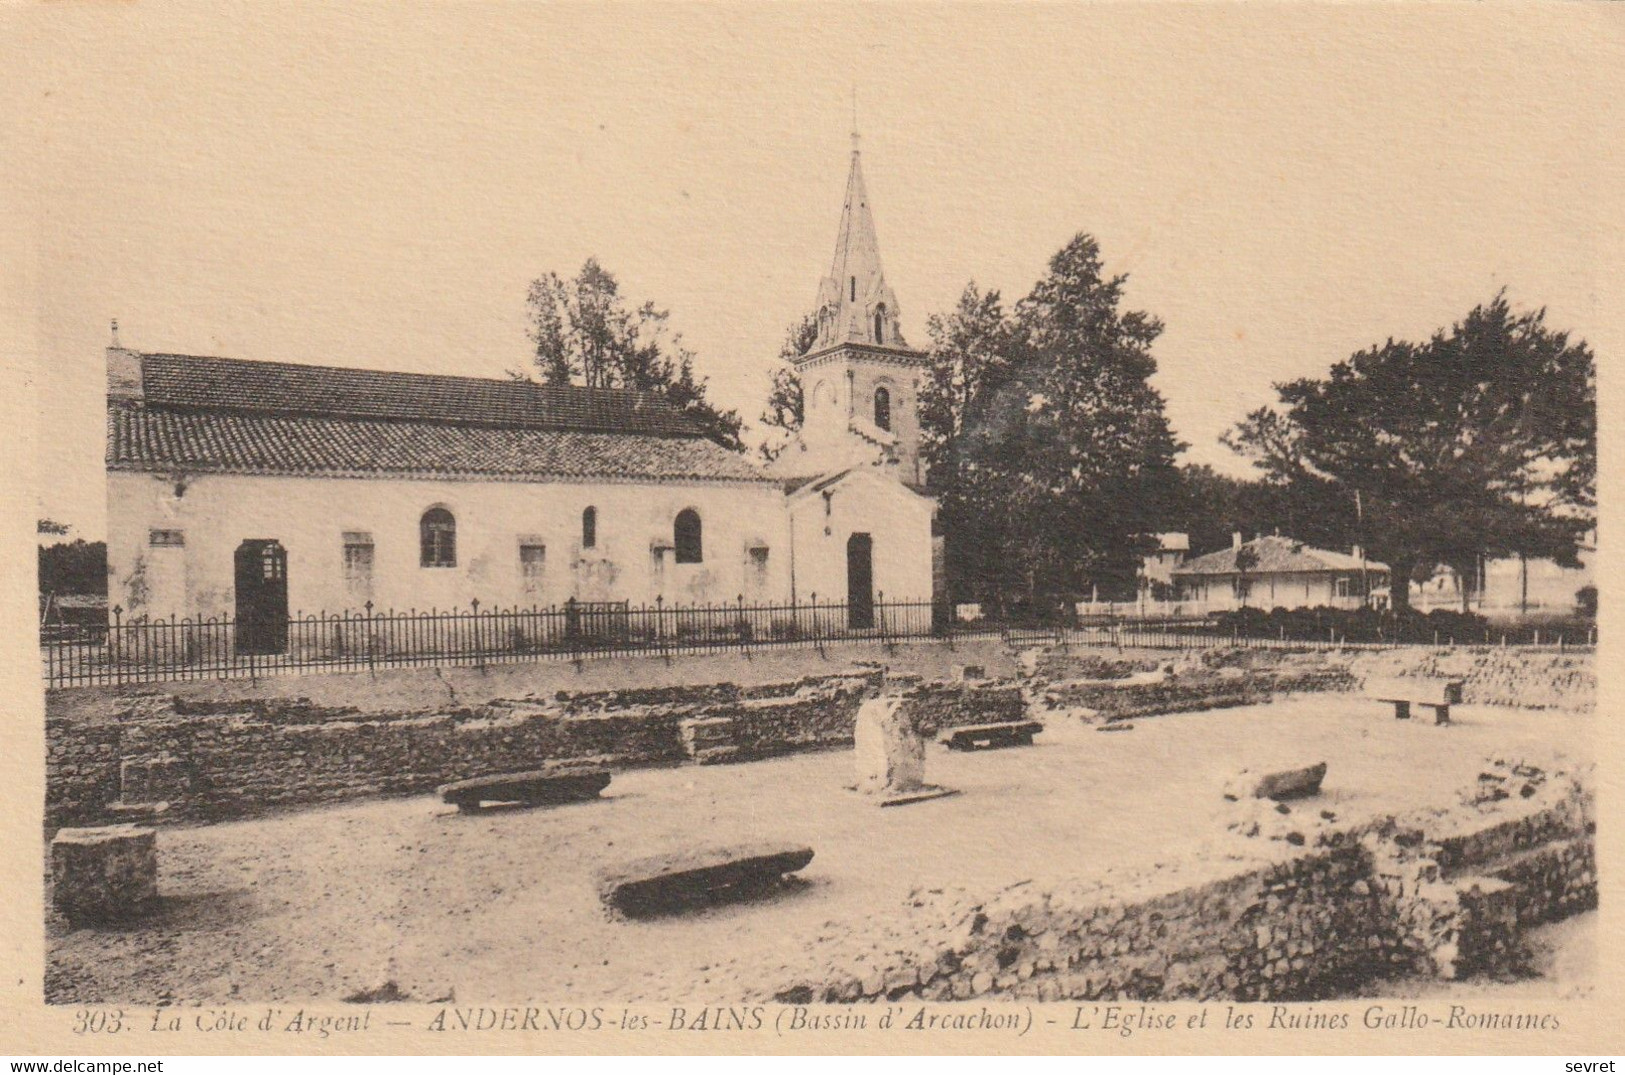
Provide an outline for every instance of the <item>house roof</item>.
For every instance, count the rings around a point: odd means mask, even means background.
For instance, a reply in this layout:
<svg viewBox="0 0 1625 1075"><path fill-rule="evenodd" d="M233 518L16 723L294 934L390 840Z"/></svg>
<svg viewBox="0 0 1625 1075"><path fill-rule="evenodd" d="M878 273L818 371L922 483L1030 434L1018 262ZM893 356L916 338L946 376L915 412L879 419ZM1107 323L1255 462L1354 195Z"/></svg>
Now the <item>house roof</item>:
<svg viewBox="0 0 1625 1075"><path fill-rule="evenodd" d="M108 469L302 475L432 477L478 476L506 480L574 478L647 480L772 481L749 461L700 435L696 426L678 410L651 394L503 381L171 355L143 355L143 399L108 401Z"/></svg>
<svg viewBox="0 0 1625 1075"><path fill-rule="evenodd" d="M1355 570L1388 571L1388 565L1336 551L1312 548L1286 536L1264 536L1245 543L1240 547L1250 549L1257 557L1256 565L1248 568L1247 573L1253 576L1274 573L1311 573ZM1172 571L1175 576L1229 575L1240 574L1236 562L1238 548L1232 547L1193 558Z"/></svg>

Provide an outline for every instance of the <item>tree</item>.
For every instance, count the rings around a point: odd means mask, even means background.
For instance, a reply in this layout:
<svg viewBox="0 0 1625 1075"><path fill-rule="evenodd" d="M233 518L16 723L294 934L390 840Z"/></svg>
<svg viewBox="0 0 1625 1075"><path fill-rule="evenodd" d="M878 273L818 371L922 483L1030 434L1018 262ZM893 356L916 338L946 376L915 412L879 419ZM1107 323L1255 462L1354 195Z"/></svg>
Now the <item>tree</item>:
<svg viewBox="0 0 1625 1075"><path fill-rule="evenodd" d="M1180 492L1175 510L1170 514L1168 527L1188 533L1192 551L1198 554L1230 546L1235 531L1257 534L1279 533L1318 547L1333 547L1341 543L1356 526L1356 505L1325 485L1294 490L1279 482L1243 479L1221 474L1206 464L1180 467Z"/></svg>
<svg viewBox="0 0 1625 1075"><path fill-rule="evenodd" d="M693 369L694 354L683 345L680 335L667 334L668 313L647 302L633 309L624 302L615 277L590 257L575 278L566 281L553 272L532 282L527 297L534 365L543 383L640 390L656 393L695 422L710 438L730 449L743 450L739 435L742 423L735 412L720 410L707 399L705 382Z"/></svg>
<svg viewBox="0 0 1625 1075"><path fill-rule="evenodd" d="M997 551L1003 534L996 517L982 509L998 500L997 475L972 465L962 452L967 418L975 401L1005 384L1019 344L1018 333L997 291L980 292L973 281L966 286L952 312L928 317L929 363L919 394L920 448L929 486L939 499L939 526L948 537L945 547L947 573L956 599L982 601L997 605Z"/></svg>
<svg viewBox="0 0 1625 1075"><path fill-rule="evenodd" d="M1246 608L1249 595L1248 574L1258 566L1259 558L1256 551L1244 544L1236 550L1235 563L1238 578L1237 587L1239 600L1242 608Z"/></svg>
<svg viewBox="0 0 1625 1075"><path fill-rule="evenodd" d="M1046 277L1006 316L998 295L967 288L953 314L932 320L933 351L922 403L925 449L948 537L950 577L959 598L1005 603L1045 604L1095 590L1134 592L1138 561L1171 508L1178 480L1172 459L1179 447L1167 423L1162 398L1148 382L1156 366L1149 349L1163 327L1146 313L1119 310L1126 277L1103 277L1098 243L1081 233L1051 259Z"/></svg>
<svg viewBox="0 0 1625 1075"><path fill-rule="evenodd" d="M108 579L105 542L90 542L77 539L72 542L58 543L38 548L38 580L41 594L108 594Z"/></svg>
<svg viewBox="0 0 1625 1075"><path fill-rule="evenodd" d="M1408 586L1415 573L1443 563L1470 580L1481 556L1549 557L1571 567L1595 506L1596 418L1594 357L1585 343L1545 327L1545 310L1515 315L1502 292L1423 344L1390 340L1333 365L1329 377L1277 384L1278 408L1260 408L1225 436L1226 443L1254 460L1268 476L1310 509L1332 497L1342 506L1345 543L1360 543L1391 566L1394 610L1409 608Z"/></svg>
<svg viewBox="0 0 1625 1075"><path fill-rule="evenodd" d="M926 325L931 344L930 366L920 391L921 452L929 470L939 475L932 483L948 487L959 479L957 455L964 429L964 422L974 400L1002 385L1008 378L1018 344L1016 328L1007 315L999 291L980 292L973 281L967 285L951 314L932 314Z"/></svg>
<svg viewBox="0 0 1625 1075"><path fill-rule="evenodd" d="M801 428L804 420L804 402L802 386L793 361L811 350L817 338L818 327L816 317L809 313L788 327L779 353L780 365L773 370L767 404L759 420L767 434L759 448L763 459L770 462L781 454Z"/></svg>
<svg viewBox="0 0 1625 1075"><path fill-rule="evenodd" d="M1588 584L1576 591L1575 599L1577 610L1581 616L1590 619L1595 619L1598 612L1598 590L1596 586Z"/></svg>

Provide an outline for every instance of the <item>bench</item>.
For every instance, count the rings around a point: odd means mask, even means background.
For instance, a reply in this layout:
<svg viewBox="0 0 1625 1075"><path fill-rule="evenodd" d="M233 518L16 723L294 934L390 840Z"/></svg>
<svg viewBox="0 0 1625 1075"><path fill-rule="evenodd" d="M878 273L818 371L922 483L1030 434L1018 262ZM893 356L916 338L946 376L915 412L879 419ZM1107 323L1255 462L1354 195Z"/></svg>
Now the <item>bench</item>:
<svg viewBox="0 0 1625 1075"><path fill-rule="evenodd" d="M1450 724L1450 705L1462 704L1463 681L1415 677L1367 681L1366 694L1374 700L1393 705L1396 719L1405 720L1411 718L1411 706L1417 705L1433 709L1436 725Z"/></svg>
<svg viewBox="0 0 1625 1075"><path fill-rule="evenodd" d="M527 805L552 805L594 799L610 782L612 774L604 769L580 769L572 771L538 771L493 775L460 781L442 786L438 790L444 802L456 805L462 813L477 813L486 802Z"/></svg>
<svg viewBox="0 0 1625 1075"><path fill-rule="evenodd" d="M963 726L945 729L939 735L939 741L952 749L965 751L983 749L990 749L1033 744L1033 736L1044 729L1040 722L1028 720Z"/></svg>
<svg viewBox="0 0 1625 1075"><path fill-rule="evenodd" d="M815 854L810 847L757 843L673 852L630 861L599 871L597 883L600 900L612 910L634 918L759 896L785 884L785 876L805 868Z"/></svg>

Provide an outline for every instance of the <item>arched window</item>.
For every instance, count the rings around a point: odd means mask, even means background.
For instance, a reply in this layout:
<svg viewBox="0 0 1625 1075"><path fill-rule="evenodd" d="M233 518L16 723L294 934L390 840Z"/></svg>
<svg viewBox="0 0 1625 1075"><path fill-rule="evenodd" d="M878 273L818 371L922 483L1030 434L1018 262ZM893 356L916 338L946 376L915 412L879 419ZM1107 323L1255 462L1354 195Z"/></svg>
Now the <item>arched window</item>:
<svg viewBox="0 0 1625 1075"><path fill-rule="evenodd" d="M891 427L891 404L889 392L886 387L878 387L874 394L874 422L878 428L889 431Z"/></svg>
<svg viewBox="0 0 1625 1075"><path fill-rule="evenodd" d="M694 564L701 563L703 559L702 546L702 526L700 516L692 509L685 509L676 516L674 528L675 562L679 564Z"/></svg>
<svg viewBox="0 0 1625 1075"><path fill-rule="evenodd" d="M456 526L454 516L445 508L435 507L425 512L420 521L420 536L421 566L426 567L454 567L456 563Z"/></svg>
<svg viewBox="0 0 1625 1075"><path fill-rule="evenodd" d="M884 331L885 309L884 305L880 305L877 309L874 316L874 341L877 343L884 343Z"/></svg>
<svg viewBox="0 0 1625 1075"><path fill-rule="evenodd" d="M582 548L594 548L596 544L596 507L590 506L583 510L582 517L581 544Z"/></svg>

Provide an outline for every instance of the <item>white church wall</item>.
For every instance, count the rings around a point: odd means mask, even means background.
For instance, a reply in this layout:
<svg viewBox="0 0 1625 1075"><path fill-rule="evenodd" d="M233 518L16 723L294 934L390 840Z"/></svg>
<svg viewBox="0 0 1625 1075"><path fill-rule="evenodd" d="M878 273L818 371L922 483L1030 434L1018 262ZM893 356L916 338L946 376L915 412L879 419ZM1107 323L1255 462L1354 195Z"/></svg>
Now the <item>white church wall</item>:
<svg viewBox="0 0 1625 1075"><path fill-rule="evenodd" d="M931 501L912 493L893 478L878 473L860 472L830 487L828 500L819 492L796 497L790 503L795 559L795 588L798 601L808 601L816 592L818 602L845 602L847 595L847 545L853 533L870 533L873 543L873 583L877 597L883 593L886 601L930 601L932 596Z"/></svg>
<svg viewBox="0 0 1625 1075"><path fill-rule="evenodd" d="M540 483L210 475L191 477L178 497L174 479L152 474L109 472L109 563L112 601L125 609L125 617L232 615L235 606L234 553L245 539L277 539L287 551L290 610L332 612L360 606L369 594L377 609L466 607L476 597L484 608L560 604L567 599L678 604L733 602L742 594L767 603L789 597L789 536L781 492L768 483ZM456 521L456 565L430 568L421 564L419 522L424 511L437 506L449 509ZM699 512L702 524L702 563L675 564L673 521L685 507ZM371 537L371 585L345 568L346 535ZM583 548L582 514L589 505L596 509L596 545ZM155 545L153 532L178 533L182 545Z"/></svg>

